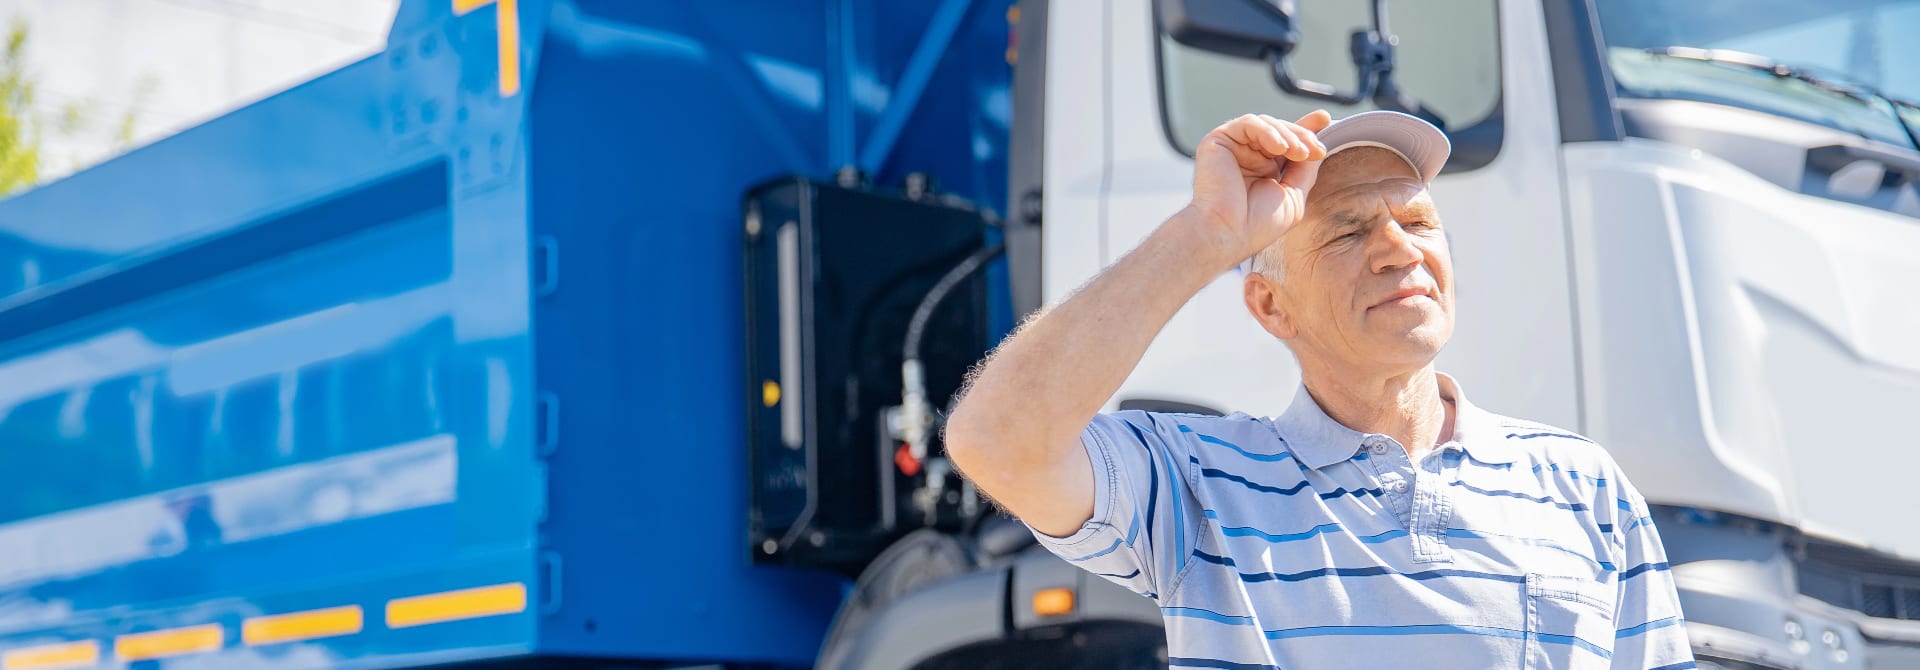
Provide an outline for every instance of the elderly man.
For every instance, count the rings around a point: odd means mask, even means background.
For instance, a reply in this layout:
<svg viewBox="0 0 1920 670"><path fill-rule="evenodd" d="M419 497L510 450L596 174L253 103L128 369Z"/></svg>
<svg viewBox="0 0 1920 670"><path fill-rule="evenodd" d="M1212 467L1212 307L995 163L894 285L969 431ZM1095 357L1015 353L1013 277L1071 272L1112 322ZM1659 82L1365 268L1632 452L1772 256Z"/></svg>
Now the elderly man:
<svg viewBox="0 0 1920 670"><path fill-rule="evenodd" d="M1601 447L1565 430L1496 415L1470 404L1461 385L1432 366L1453 331L1454 287L1447 237L1427 187L1451 151L1444 134L1415 116L1369 111L1335 123L1318 111L1292 123L1264 116L1243 116L1213 130L1198 147L1192 202L1072 297L1027 324L982 366L947 426L947 445L956 464L1061 557L1158 602L1166 625L1171 666L1206 668L1435 667L1475 668L1693 668L1675 589L1646 503ZM1297 356L1303 382L1290 407L1274 418L1099 411L1177 309L1208 282L1251 257L1243 292L1248 313Z"/></svg>

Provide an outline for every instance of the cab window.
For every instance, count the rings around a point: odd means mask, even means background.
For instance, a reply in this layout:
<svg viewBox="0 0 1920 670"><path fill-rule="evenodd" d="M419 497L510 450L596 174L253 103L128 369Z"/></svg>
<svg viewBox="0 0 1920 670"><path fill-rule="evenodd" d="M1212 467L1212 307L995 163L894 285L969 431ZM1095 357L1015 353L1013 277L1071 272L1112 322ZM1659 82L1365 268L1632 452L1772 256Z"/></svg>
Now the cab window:
<svg viewBox="0 0 1920 670"><path fill-rule="evenodd" d="M1418 0L1389 0L1386 4L1388 25L1396 37L1396 83L1441 118L1456 147L1448 172L1485 166L1499 150L1501 98L1497 8L1493 0L1426 2ZM1163 32L1158 35L1164 121L1171 143L1190 156L1203 136L1222 121L1247 113L1263 113L1290 120L1317 108L1325 108L1337 118L1377 108L1370 101L1344 106L1287 94L1277 86L1268 62L1212 53L1178 43ZM1357 72L1349 54L1349 34L1371 26L1371 0L1315 0L1294 5L1301 41L1288 57L1295 76L1351 90Z"/></svg>

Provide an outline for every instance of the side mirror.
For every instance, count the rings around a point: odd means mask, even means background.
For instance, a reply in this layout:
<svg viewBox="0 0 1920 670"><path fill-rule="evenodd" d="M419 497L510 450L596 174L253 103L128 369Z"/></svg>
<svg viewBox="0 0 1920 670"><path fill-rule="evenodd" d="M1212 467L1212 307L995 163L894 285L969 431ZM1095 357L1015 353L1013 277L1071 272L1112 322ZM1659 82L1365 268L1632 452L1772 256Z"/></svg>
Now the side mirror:
<svg viewBox="0 0 1920 670"><path fill-rule="evenodd" d="M1292 8L1257 0L1156 0L1155 5L1157 18L1163 31L1177 42L1198 49L1246 59L1266 58L1269 53L1288 53L1296 46L1298 39Z"/></svg>
<svg viewBox="0 0 1920 670"><path fill-rule="evenodd" d="M1277 86L1286 93L1338 105L1351 105L1369 99L1378 107L1416 115L1445 130L1445 121L1398 88L1393 78L1395 39L1387 27L1385 0L1371 0L1372 28L1354 31L1350 36L1350 57L1356 69L1357 83L1352 91L1342 92L1333 86L1296 77L1291 71L1289 56L1299 41L1294 0L1156 0L1156 15L1163 31L1177 42L1190 47L1241 58L1264 58L1269 62Z"/></svg>

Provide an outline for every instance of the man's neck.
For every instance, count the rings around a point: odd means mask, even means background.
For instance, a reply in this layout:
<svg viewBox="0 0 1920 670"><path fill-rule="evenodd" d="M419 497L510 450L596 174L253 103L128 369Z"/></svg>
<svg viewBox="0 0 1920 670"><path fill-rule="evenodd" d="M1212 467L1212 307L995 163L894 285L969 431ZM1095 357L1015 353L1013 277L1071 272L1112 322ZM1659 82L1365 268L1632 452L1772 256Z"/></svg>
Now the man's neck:
<svg viewBox="0 0 1920 670"><path fill-rule="evenodd" d="M1373 375L1333 374L1303 364L1303 382L1312 398L1331 419L1357 431L1391 436L1406 448L1411 456L1417 458L1451 437L1454 413L1451 403L1443 402L1433 367L1429 364L1414 371Z"/></svg>

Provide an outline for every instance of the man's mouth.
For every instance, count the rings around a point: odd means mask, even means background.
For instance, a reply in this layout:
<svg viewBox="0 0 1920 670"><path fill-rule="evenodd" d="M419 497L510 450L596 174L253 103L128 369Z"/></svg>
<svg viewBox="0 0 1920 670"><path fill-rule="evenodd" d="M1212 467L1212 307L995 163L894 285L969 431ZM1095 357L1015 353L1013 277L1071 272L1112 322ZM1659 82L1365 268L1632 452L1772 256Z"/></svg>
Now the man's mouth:
<svg viewBox="0 0 1920 670"><path fill-rule="evenodd" d="M1399 304L1408 304L1422 298L1436 301L1433 290L1426 287L1409 287L1393 292L1370 307L1378 307Z"/></svg>

